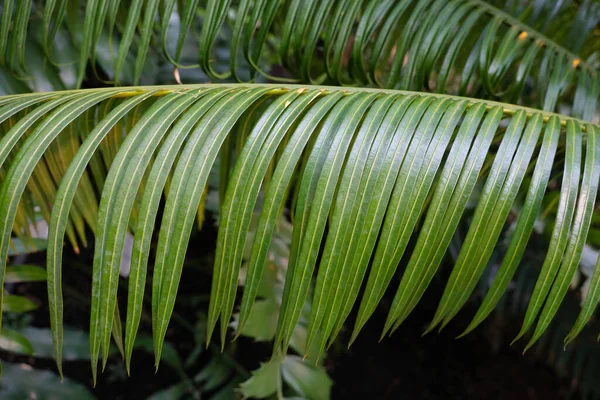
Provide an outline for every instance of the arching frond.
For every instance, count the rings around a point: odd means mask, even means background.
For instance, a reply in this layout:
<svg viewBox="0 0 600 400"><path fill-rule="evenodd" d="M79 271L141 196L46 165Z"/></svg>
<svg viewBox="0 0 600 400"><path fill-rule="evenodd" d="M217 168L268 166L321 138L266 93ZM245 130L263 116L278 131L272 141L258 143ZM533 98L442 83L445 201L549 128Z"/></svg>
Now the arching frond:
<svg viewBox="0 0 600 400"><path fill-rule="evenodd" d="M571 118L503 103L413 92L274 85L199 85L195 86L115 88L0 97L0 163L3 181L0 190L0 282L3 278L12 238L29 236L24 226L32 207L46 201L49 225L47 259L48 285L55 354L60 366L62 339L61 261L65 234L87 225L95 234L90 336L94 375L100 352L106 363L114 321L120 266L125 234L132 230L134 239L125 328L125 355L128 366L140 318L148 265L153 259L152 290L152 321L157 365L174 304L189 240L211 169L220 161L222 197L209 315L209 338L220 319L221 340L225 340L235 303L241 263L248 265L237 330L243 329L255 299L277 220L288 206L294 222L290 256L274 348L275 353L286 350L314 277L316 281L307 343L321 350L336 337L353 307L359 307L353 338L360 332L400 268L402 273L383 333L392 333L414 308L438 269L461 219L470 218L469 228L429 329L447 324L462 308L479 280L510 218L515 226L497 276L467 331L473 329L493 310L518 267L546 193L558 196L552 234L520 335L529 331L539 316L530 345L542 334L558 309L579 262L594 212L600 172L600 127ZM592 315L600 296L597 265L581 316L567 339L572 339ZM264 198L253 239L247 239L251 218L261 192ZM161 220L157 220L161 199L165 199ZM151 245L154 230L159 225L156 246ZM250 256L244 260L244 250L249 240ZM48 181L42 188L36 174ZM97 200L94 187L102 193Z"/></svg>
<svg viewBox="0 0 600 400"><path fill-rule="evenodd" d="M126 4L120 1L92 0L79 9L66 1L6 0L3 7L0 29L0 66L25 79L41 62L27 59L38 48L43 48L51 74L59 66L71 65L77 70L75 83L78 88L85 78L88 63L95 72L99 63L114 83L138 83L144 72L145 67L171 63L177 70L200 67L212 80L232 78L250 82L260 74L269 79L320 84L368 85L392 89L421 90L496 99L554 111L562 98L572 109L560 110L588 120L594 116L600 91L597 54L598 35L593 29L600 17L600 5L592 1L528 2L469 0L392 0L378 1L356 0L242 0L234 5L230 0L186 1L134 0ZM271 66L281 63L292 78L278 78L270 75ZM225 57L215 48L222 35L230 52Z"/></svg>

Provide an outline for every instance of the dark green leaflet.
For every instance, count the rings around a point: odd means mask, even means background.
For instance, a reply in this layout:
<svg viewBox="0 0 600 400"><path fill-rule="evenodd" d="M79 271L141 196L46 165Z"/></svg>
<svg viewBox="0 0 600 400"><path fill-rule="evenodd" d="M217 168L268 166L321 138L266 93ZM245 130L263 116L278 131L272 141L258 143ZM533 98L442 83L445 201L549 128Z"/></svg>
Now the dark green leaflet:
<svg viewBox="0 0 600 400"><path fill-rule="evenodd" d="M114 74L114 82L138 83L142 75L149 55L158 62L169 62L176 68L200 67L212 80L232 78L253 81L257 74L283 82L333 83L354 86L364 85L400 89L426 89L442 93L455 93L520 102L551 111L562 101L574 105L572 115L588 119L593 117L600 89L598 73L588 58L594 53L598 35L593 29L597 12L594 2L567 2L556 8L553 19L526 21L482 0L403 0L399 1L313 0L284 2L271 0L233 2L229 0L184 1L132 0L126 6L119 1L90 0L82 8L63 0L44 0L41 7L34 0L4 0L0 27L0 63L21 79L27 76L29 61L25 59L26 47L37 46L36 30L29 25L41 14L42 51L53 65L67 64L64 54L55 54L61 47L55 45L55 39L72 34L79 28L81 39L77 43L78 58L76 86L80 87L86 77L87 65L98 76L97 61L104 50L103 35L109 36L109 75ZM215 67L216 47L225 30L232 28L229 68L218 72ZM184 66L179 63L184 43L196 43L198 64ZM170 17L179 18L179 32L171 45L169 34ZM280 61L292 77L276 77L269 71ZM152 52L153 36L162 44L162 52ZM534 97L524 87L525 79L533 83ZM273 60L267 53L277 54L280 60ZM120 43L118 50L112 49L113 41ZM172 45L176 54L171 55L168 50ZM240 73L247 67L249 74ZM322 51L323 57L314 56Z"/></svg>

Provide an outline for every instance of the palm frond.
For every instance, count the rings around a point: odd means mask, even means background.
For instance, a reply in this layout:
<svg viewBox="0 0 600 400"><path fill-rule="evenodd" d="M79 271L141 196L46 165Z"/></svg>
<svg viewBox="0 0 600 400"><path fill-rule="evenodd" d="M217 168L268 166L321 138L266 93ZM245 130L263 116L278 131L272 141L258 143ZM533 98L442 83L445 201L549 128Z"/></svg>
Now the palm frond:
<svg viewBox="0 0 600 400"><path fill-rule="evenodd" d="M422 90L495 99L555 111L562 100L570 107L561 111L589 121L594 116L600 91L595 25L600 18L600 5L592 1L534 2L520 2L472 0L391 0L381 1L347 0L305 1L242 0L234 6L230 0L210 0L204 5L195 0L186 2L149 0L133 0L127 7L119 1L89 0L83 8L69 6L67 1L6 0L3 7L0 29L0 66L25 79L40 65L45 65L53 75L55 69L70 64L76 71L75 87L81 87L90 61L94 72L99 62L116 86L122 82L138 84L146 66L170 62L176 70L199 67L213 80L231 79L254 81L259 73L268 79L323 84L365 85L393 89ZM278 62L291 74L291 79L273 77L269 71ZM221 35L227 37L229 52L227 59L214 50ZM42 48L48 63L30 59L38 47Z"/></svg>
<svg viewBox="0 0 600 400"><path fill-rule="evenodd" d="M0 97L0 164L3 182L0 191L0 282L4 279L11 240L29 236L28 228L21 223L41 201L47 201L49 227L47 258L48 287L55 356L60 367L62 340L61 266L64 237L73 227L86 226L95 233L90 331L93 373L101 352L105 365L112 333L120 337L117 291L125 233L134 231L124 346L128 367L139 325L147 271L153 252L152 321L157 366L174 305L187 247L211 171L220 162L222 197L208 324L209 338L220 319L220 340L225 341L235 302L241 262L248 264L237 329L242 331L254 303L277 220L288 206L294 223L290 256L273 352L285 352L309 291L311 279L316 278L307 344L322 350L337 336L352 308L359 306L353 340L382 299L400 265L405 266L383 333L392 333L415 307L438 269L461 219L471 218L470 225L430 328L446 325L465 304L488 263L507 222L516 218L516 226L497 277L467 331L473 329L494 309L516 271L542 209L545 194L559 196L551 239L521 333L528 332L539 315L531 345L542 334L556 313L579 262L595 208L600 170L600 127L571 118L508 104L426 93L326 87L234 84L96 89ZM568 339L572 339L592 316L599 294L598 264L583 311ZM248 238L250 221L261 192L264 199L253 240ZM40 188L32 184L41 165L50 183ZM162 198L165 204L155 247L152 240ZM250 256L244 261L244 249L250 240Z"/></svg>

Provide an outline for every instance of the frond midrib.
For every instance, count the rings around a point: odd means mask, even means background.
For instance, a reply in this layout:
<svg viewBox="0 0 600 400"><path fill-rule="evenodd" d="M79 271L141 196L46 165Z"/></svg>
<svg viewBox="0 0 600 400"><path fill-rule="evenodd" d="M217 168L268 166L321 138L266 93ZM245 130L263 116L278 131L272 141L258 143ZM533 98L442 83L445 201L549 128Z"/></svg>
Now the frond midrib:
<svg viewBox="0 0 600 400"><path fill-rule="evenodd" d="M442 98L468 102L467 108L480 104L484 104L487 110L493 107L502 107L504 115L512 115L520 110L525 111L528 117L534 114L541 114L545 123L550 118L556 115L560 120L561 126L565 126L567 121L572 120L580 126L583 132L587 131L585 125L591 122L557 113L549 112L534 108L508 103L462 96L416 91L374 88L312 85L265 83L212 83L210 84L175 85L116 87L85 89L78 89L39 93L30 93L4 96L0 96L0 100L5 99L13 99L44 95L50 95L46 100L50 100L59 96L74 93L112 91L116 93L109 98L123 98L132 97L148 91L161 89L151 96L160 97L175 92L188 90L218 88L226 89L247 88L271 88L270 94L279 94L298 89L315 90L320 90L324 93L329 93L340 91L349 93L362 92L424 96L430 96L436 98Z"/></svg>

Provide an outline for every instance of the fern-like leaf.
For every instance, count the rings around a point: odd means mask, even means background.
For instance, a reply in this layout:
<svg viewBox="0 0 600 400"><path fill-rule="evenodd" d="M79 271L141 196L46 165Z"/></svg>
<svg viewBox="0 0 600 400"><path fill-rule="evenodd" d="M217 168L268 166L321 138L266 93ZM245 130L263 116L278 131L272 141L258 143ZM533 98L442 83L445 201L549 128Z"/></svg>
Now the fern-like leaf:
<svg viewBox="0 0 600 400"><path fill-rule="evenodd" d="M600 173L599 127L576 119L508 104L428 93L304 86L226 84L213 85L113 88L0 97L1 132L0 163L3 175L0 191L0 281L4 278L11 240L29 233L19 229L20 213L28 215L41 198L50 201L47 264L51 320L56 359L60 369L62 340L62 314L61 269L63 242L70 225L86 224L95 234L90 331L93 374L101 353L105 365L112 333L120 341L120 318L116 310L119 270L126 232L133 230L134 240L123 351L128 369L140 320L147 270L152 254L152 233L159 222L152 280L152 321L157 367L182 273L186 251L210 174L220 156L223 193L208 322L209 338L220 319L221 341L225 341L236 299L237 285L252 214L262 189L264 198L251 248L237 329L242 330L254 303L277 218L288 204L294 221L290 256L273 352L285 352L308 295L312 278L316 279L307 345L323 351L336 337L353 307L359 307L353 340L374 311L401 265L403 272L383 333L392 332L410 314L438 269L459 223L467 215L473 218L430 328L448 323L465 304L488 263L511 212L516 215L516 229L492 287L467 331L472 329L492 311L518 267L546 192L560 191L554 230L521 334L526 333L540 315L531 343L542 334L558 309L580 259L594 211ZM593 278L583 312L568 339L572 339L592 315L598 295L598 279ZM39 166L47 166L52 185L30 186ZM88 186L93 183L102 189L99 200ZM162 196L166 199L161 221L157 221ZM81 138L71 135L74 127L82 130ZM107 171L94 163L105 160Z"/></svg>

